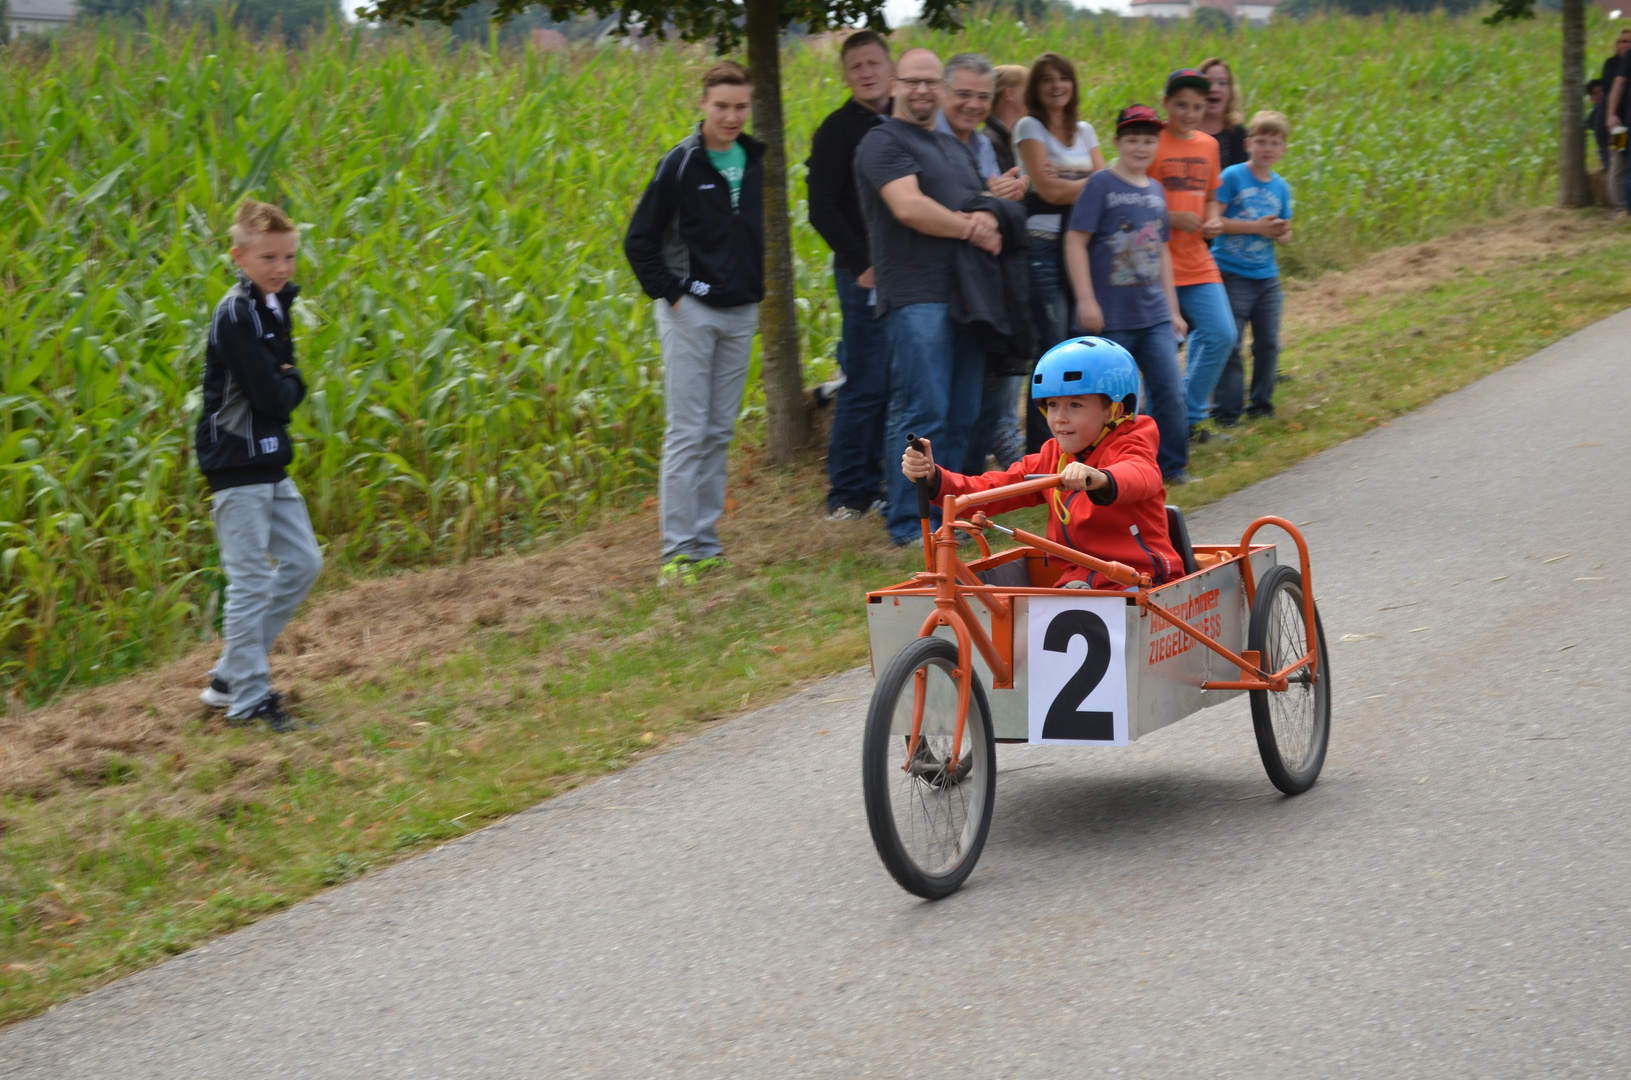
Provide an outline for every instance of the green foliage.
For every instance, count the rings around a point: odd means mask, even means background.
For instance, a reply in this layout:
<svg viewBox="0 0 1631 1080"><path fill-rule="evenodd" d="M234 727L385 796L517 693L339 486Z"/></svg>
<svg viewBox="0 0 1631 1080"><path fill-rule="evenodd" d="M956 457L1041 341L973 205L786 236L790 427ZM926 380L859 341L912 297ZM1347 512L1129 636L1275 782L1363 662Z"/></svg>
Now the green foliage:
<svg viewBox="0 0 1631 1080"><path fill-rule="evenodd" d="M649 494L662 430L661 372L650 309L620 254L628 211L657 159L693 122L695 74L712 57L697 48L607 49L555 56L450 48L446 31L374 34L333 28L297 52L228 31L173 28L158 36L75 30L0 70L0 506L0 683L39 698L70 682L105 679L164 657L208 632L219 611L219 579L205 493L189 452L208 313L232 279L223 237L233 206L248 193L285 204L304 228L297 344L312 396L296 414L296 469L331 566L342 572L451 561L525 545L605 504ZM1296 188L1301 227L1282 264L1301 273L1549 194L1551 118L1522 104L1548 94L1557 24L1543 19L1509 31L1434 15L1408 23L1330 18L1228 38L1119 20L1061 21L1026 29L1005 18L972 20L965 34L905 32L901 41L1021 62L1050 47L1091 61L1082 114L1103 132L1121 104L1150 99L1177 57L1227 54L1244 80L1248 108L1279 107L1294 123L1293 147L1282 168ZM845 96L831 53L797 46L785 54L789 161L802 162L816 123ZM804 355L830 358L839 327L825 248L795 205L794 249ZM747 438L759 432L763 398L749 399Z"/></svg>
<svg viewBox="0 0 1631 1080"><path fill-rule="evenodd" d="M1452 14L1462 14L1481 8L1487 0L1288 0L1276 9L1276 15L1300 18L1318 12L1366 16L1390 13L1403 13L1424 14L1439 10Z"/></svg>
<svg viewBox="0 0 1631 1080"><path fill-rule="evenodd" d="M1230 14L1217 8L1201 7L1194 11L1192 18L1195 29L1224 35L1231 34L1236 26L1236 21Z"/></svg>
<svg viewBox="0 0 1631 1080"><path fill-rule="evenodd" d="M89 21L112 20L131 25L151 26L158 29L170 24L199 20L211 25L227 22L257 34L277 33L292 41L307 31L318 30L331 21L339 21L342 14L340 0L77 0L77 12L80 19Z"/></svg>

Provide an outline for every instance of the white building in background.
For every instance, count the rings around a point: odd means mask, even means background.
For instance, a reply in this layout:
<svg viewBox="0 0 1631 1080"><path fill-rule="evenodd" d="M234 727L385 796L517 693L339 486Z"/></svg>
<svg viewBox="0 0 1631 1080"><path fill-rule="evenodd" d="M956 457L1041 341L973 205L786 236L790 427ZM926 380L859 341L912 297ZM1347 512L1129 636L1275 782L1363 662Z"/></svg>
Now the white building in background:
<svg viewBox="0 0 1631 1080"><path fill-rule="evenodd" d="M1263 25L1269 22L1278 0L1131 0L1129 14L1136 17L1175 19L1191 17L1197 9L1207 7L1219 10L1238 20L1244 20L1252 25Z"/></svg>
<svg viewBox="0 0 1631 1080"><path fill-rule="evenodd" d="M75 0L9 0L6 33L8 38L27 33L35 33L64 27L71 22L75 15Z"/></svg>

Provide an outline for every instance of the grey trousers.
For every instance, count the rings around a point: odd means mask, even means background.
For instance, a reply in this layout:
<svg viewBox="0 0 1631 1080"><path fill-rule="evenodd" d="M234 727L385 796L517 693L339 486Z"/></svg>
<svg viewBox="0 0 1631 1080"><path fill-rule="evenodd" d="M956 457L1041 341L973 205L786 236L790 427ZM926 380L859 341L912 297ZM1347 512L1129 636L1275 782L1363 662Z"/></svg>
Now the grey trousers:
<svg viewBox="0 0 1631 1080"><path fill-rule="evenodd" d="M211 513L227 585L223 632L224 646L214 674L230 686L232 700L226 715L232 719L246 716L272 692L268 651L318 576L323 563L304 500L293 481L285 479L275 484L255 484L214 492Z"/></svg>
<svg viewBox="0 0 1631 1080"><path fill-rule="evenodd" d="M716 525L724 510L728 454L747 381L751 348L757 324L757 303L722 309L709 306L693 296L685 296L676 310L663 300L656 301L656 316L664 367L666 422L659 491L664 562L681 554L700 560L723 554Z"/></svg>
<svg viewBox="0 0 1631 1080"><path fill-rule="evenodd" d="M1607 184L1611 206L1618 210L1627 210L1625 178L1627 168L1628 156L1627 152L1611 150L1609 154Z"/></svg>

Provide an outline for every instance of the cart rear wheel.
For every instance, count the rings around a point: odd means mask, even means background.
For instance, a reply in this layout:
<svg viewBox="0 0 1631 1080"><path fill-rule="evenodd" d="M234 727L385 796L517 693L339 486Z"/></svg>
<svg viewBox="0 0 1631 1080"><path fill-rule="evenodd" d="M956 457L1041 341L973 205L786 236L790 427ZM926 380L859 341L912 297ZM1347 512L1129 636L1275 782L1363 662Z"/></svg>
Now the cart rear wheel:
<svg viewBox="0 0 1631 1080"><path fill-rule="evenodd" d="M1330 666L1321 621L1316 610L1317 666L1311 677L1306 667L1290 676L1290 686L1286 692L1252 691L1250 697L1255 733L1265 770L1274 787L1291 796L1309 790L1320 774L1328 745L1330 710ZM1257 585L1248 635L1248 648L1261 653L1263 670L1273 673L1294 662L1307 651L1302 579L1297 569L1279 564L1268 571Z"/></svg>
<svg viewBox="0 0 1631 1080"><path fill-rule="evenodd" d="M887 869L904 889L923 898L938 899L956 891L973 870L988 834L994 797L996 762L990 714L978 675L974 673L959 762L949 762L957 718L957 646L943 639L926 636L915 640L893 658L877 681L869 711L863 746L863 787L869 824L876 848ZM917 751L907 759L920 674L925 699Z"/></svg>

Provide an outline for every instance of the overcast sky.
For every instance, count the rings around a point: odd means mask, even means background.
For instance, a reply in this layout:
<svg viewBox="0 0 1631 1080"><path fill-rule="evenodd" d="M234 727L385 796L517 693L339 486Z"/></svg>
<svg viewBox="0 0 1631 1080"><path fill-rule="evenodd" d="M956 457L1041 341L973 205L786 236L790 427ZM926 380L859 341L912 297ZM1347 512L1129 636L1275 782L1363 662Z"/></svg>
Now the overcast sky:
<svg viewBox="0 0 1631 1080"><path fill-rule="evenodd" d="M918 15L921 9L921 0L887 0L885 11L888 21L893 26L897 26ZM1092 0L1086 3L1076 0L1077 6L1095 9L1109 9L1125 13L1128 9L1128 0Z"/></svg>

